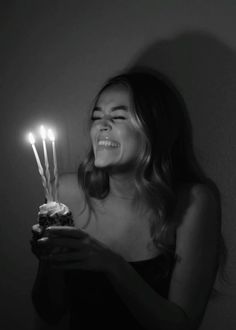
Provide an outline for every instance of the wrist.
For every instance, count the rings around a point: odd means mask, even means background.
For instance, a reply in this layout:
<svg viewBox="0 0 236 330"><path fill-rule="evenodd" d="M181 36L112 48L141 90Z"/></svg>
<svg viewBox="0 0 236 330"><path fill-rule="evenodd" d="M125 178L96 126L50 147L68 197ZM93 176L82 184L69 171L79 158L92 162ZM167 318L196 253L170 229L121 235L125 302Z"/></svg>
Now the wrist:
<svg viewBox="0 0 236 330"><path fill-rule="evenodd" d="M126 260L121 256L120 255L116 255L113 259L112 262L108 263L107 268L107 274L110 279L114 279L121 276L118 274L121 274L124 270L125 268L128 264Z"/></svg>

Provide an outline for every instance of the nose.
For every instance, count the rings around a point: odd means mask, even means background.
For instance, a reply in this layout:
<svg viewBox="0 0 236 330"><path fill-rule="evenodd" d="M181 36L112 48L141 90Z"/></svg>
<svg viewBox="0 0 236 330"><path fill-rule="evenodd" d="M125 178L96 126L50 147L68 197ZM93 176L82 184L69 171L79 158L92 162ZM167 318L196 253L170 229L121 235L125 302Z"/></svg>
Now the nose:
<svg viewBox="0 0 236 330"><path fill-rule="evenodd" d="M100 123L100 128L99 126L100 131L110 131L112 128L110 121L108 119L104 118Z"/></svg>

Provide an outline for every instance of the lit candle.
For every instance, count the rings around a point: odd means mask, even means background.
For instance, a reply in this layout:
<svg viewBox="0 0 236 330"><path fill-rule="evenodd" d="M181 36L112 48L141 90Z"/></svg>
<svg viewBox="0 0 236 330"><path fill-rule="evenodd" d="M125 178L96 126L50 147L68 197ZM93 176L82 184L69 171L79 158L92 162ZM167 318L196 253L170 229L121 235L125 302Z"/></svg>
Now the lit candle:
<svg viewBox="0 0 236 330"><path fill-rule="evenodd" d="M42 140L43 145L44 157L45 165L46 175L47 183L49 194L49 200L47 201L51 201L53 200L52 195L51 181L50 176L49 165L47 152L46 143L46 131L44 127L45 126L41 126L40 128L40 132Z"/></svg>
<svg viewBox="0 0 236 330"><path fill-rule="evenodd" d="M55 136L52 130L50 129L48 129L48 137L52 144L53 155L54 171L54 179L55 179L54 183L55 201L58 202L58 171L57 160L56 153L55 140Z"/></svg>
<svg viewBox="0 0 236 330"><path fill-rule="evenodd" d="M44 175L44 171L42 166L40 160L35 144L35 140L34 135L30 132L28 136L29 142L30 142L34 153L38 168L38 170L42 180L42 184L44 188L46 200L47 199L48 201L49 197L49 191L48 191L46 179Z"/></svg>

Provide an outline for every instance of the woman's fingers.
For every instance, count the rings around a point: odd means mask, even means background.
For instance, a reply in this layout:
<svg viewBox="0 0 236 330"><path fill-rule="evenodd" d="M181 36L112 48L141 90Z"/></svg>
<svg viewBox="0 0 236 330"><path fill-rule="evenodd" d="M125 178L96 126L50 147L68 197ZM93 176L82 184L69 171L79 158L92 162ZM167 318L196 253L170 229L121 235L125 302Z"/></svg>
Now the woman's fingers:
<svg viewBox="0 0 236 330"><path fill-rule="evenodd" d="M42 235L43 237L43 233L42 229L39 224L36 224L31 227L32 232L32 239L30 240L31 248L32 253L38 258L40 259L41 255L45 254L45 246L39 243L43 240Z"/></svg>
<svg viewBox="0 0 236 330"><path fill-rule="evenodd" d="M32 229L33 238L37 238L35 239L39 238L42 234L43 233L42 229L39 224L36 224L32 226L31 231Z"/></svg>
<svg viewBox="0 0 236 330"><path fill-rule="evenodd" d="M45 258L43 258L43 260L50 263L50 267L57 269L66 270L72 270L76 269L85 270L97 270L97 268L94 264L94 262L91 262L90 258L88 258L88 254L84 251L79 251L75 252L69 253L52 254Z"/></svg>
<svg viewBox="0 0 236 330"><path fill-rule="evenodd" d="M76 262L72 263L65 264L65 263L56 264L52 264L51 267L52 268L56 270L76 270L74 269L86 270L90 269L87 265L82 262Z"/></svg>
<svg viewBox="0 0 236 330"><path fill-rule="evenodd" d="M34 253L36 257L40 259L42 255L43 256L49 254L51 250L51 248L49 244L48 238L44 237L43 238L37 239L32 239L30 242L31 246L31 250L33 254Z"/></svg>
<svg viewBox="0 0 236 330"><path fill-rule="evenodd" d="M49 235L57 235L69 237L74 238L83 238L88 236L88 234L83 230L79 229L75 227L69 226L51 226L47 228L46 231Z"/></svg>
<svg viewBox="0 0 236 330"><path fill-rule="evenodd" d="M39 224L34 224L32 227L32 231L35 232L40 232L41 231L40 226Z"/></svg>
<svg viewBox="0 0 236 330"><path fill-rule="evenodd" d="M51 255L47 256L44 258L43 259L53 262L61 262L66 263L75 261L79 261L83 260L87 258L87 254L82 251L77 251L75 252L70 252L54 254L49 254Z"/></svg>
<svg viewBox="0 0 236 330"><path fill-rule="evenodd" d="M63 237L58 237L54 236L56 237L49 237L49 240L52 246L55 247L66 247L64 248L79 250L88 246L90 241L88 238L84 239L78 239Z"/></svg>

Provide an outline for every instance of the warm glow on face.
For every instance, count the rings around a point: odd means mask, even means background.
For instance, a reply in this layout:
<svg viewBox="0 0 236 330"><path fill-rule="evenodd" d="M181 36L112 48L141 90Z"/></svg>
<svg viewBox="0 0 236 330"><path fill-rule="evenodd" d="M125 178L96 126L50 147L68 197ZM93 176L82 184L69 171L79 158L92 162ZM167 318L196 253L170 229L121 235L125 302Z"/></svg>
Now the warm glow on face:
<svg viewBox="0 0 236 330"><path fill-rule="evenodd" d="M28 139L31 144L35 144L35 140L34 135L30 132L28 135Z"/></svg>
<svg viewBox="0 0 236 330"><path fill-rule="evenodd" d="M53 129L48 129L48 137L50 141L54 142L55 140L55 136L52 130Z"/></svg>
<svg viewBox="0 0 236 330"><path fill-rule="evenodd" d="M40 127L40 134L42 139L45 140L46 138L46 131L43 125Z"/></svg>

